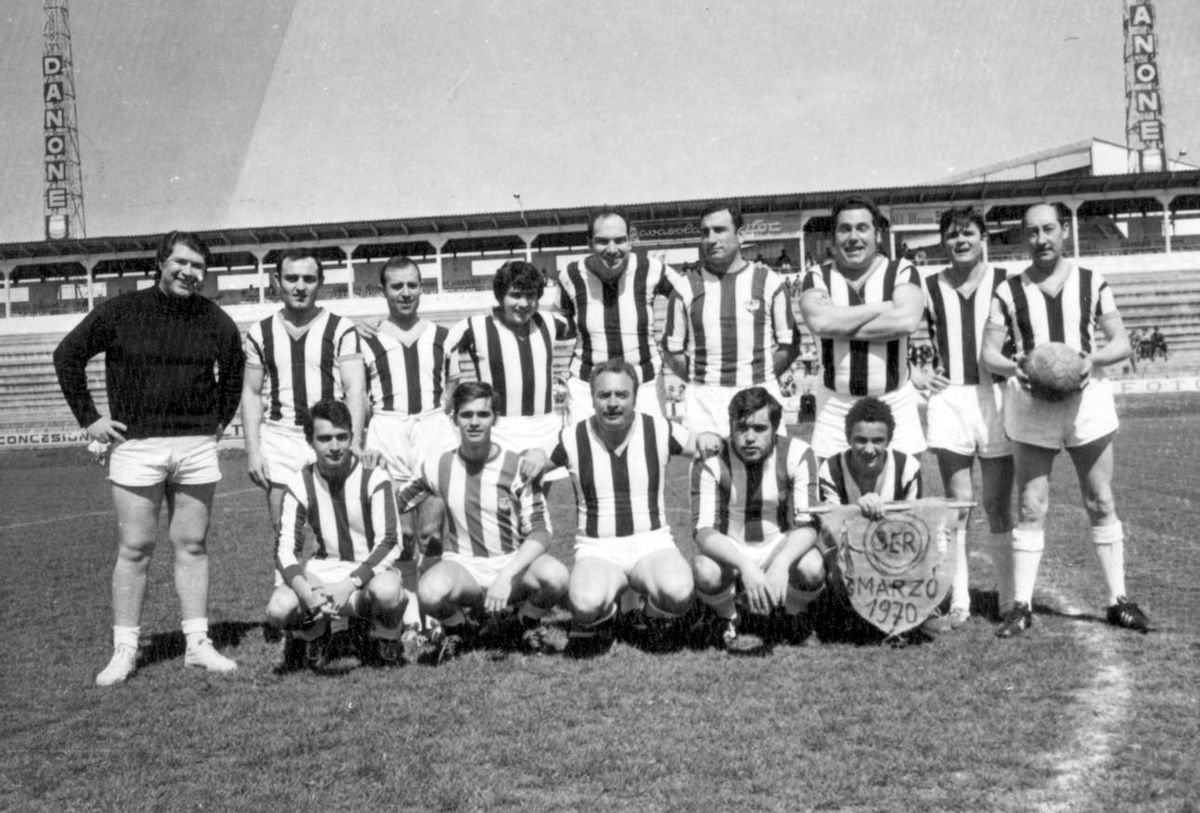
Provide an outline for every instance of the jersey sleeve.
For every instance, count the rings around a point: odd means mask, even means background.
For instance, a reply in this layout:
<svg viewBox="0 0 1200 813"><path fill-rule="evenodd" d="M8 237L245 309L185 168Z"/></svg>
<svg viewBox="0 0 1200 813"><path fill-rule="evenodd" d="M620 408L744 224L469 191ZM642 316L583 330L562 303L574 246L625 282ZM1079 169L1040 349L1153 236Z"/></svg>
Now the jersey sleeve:
<svg viewBox="0 0 1200 813"><path fill-rule="evenodd" d="M1111 287L1106 280L1101 279L1098 288L1095 316L1096 321L1116 315L1118 311L1113 292Z"/></svg>
<svg viewBox="0 0 1200 813"><path fill-rule="evenodd" d="M821 503L845 504L846 500L843 486L840 481L840 454L827 459L821 463L819 471L819 499Z"/></svg>
<svg viewBox="0 0 1200 813"><path fill-rule="evenodd" d="M801 293L804 294L811 290L815 290L828 294L829 290L824 280L820 267L807 271L804 276L801 283Z"/></svg>
<svg viewBox="0 0 1200 813"><path fill-rule="evenodd" d="M245 365L250 367L261 368L265 366L261 323L254 323L247 331L243 344L243 351L245 358Z"/></svg>
<svg viewBox="0 0 1200 813"><path fill-rule="evenodd" d="M793 527L811 526L815 524L815 517L805 509L818 503L819 477L815 453L809 445L793 441L789 456L789 473L791 484L792 517Z"/></svg>
<svg viewBox="0 0 1200 813"><path fill-rule="evenodd" d="M922 498L922 487L920 473L920 462L914 455L906 455L905 465L902 477L902 484L903 494L897 496L904 501L912 501Z"/></svg>
<svg viewBox="0 0 1200 813"><path fill-rule="evenodd" d="M787 285L780 279L773 295L771 304L774 335L777 345L782 348L799 347L800 337L792 307L791 297Z"/></svg>
<svg viewBox="0 0 1200 813"><path fill-rule="evenodd" d="M112 316L113 306L106 303L89 314L63 338L53 353L53 362L60 387L72 413L83 428L89 426L101 417L87 384L86 367L89 360L106 349L115 337L115 324Z"/></svg>
<svg viewBox="0 0 1200 813"><path fill-rule="evenodd" d="M668 455L672 456L682 454L687 447L690 439L690 435L688 431L682 424L662 418L668 427Z"/></svg>
<svg viewBox="0 0 1200 813"><path fill-rule="evenodd" d="M304 550L305 536L305 525L307 518L307 495L303 482L299 476L294 476L286 483L282 501L281 519L277 536L276 553L276 567L282 575L285 584L289 586L295 577L303 574L303 566L300 558Z"/></svg>
<svg viewBox="0 0 1200 813"><path fill-rule="evenodd" d="M371 513L373 535L371 551L366 561L356 568L353 574L361 579L364 585L374 576L382 573L394 563L401 551L398 544L397 515L394 494L389 477L383 469L372 469L368 482L369 505L364 505L364 509Z"/></svg>
<svg viewBox="0 0 1200 813"><path fill-rule="evenodd" d="M361 357L362 351L360 337L355 326L350 319L341 319L340 331L336 339L336 356L339 361Z"/></svg>
<svg viewBox="0 0 1200 813"><path fill-rule="evenodd" d="M406 513L413 510L427 498L431 496L437 496L436 491L428 479L425 463L422 461L414 478L405 483L395 497L397 513Z"/></svg>
<svg viewBox="0 0 1200 813"><path fill-rule="evenodd" d="M687 311L683 297L678 290L673 289L669 295L663 335L661 342L663 348L669 353L681 353L688 350Z"/></svg>
<svg viewBox="0 0 1200 813"><path fill-rule="evenodd" d="M921 276L915 265L909 263L901 266L898 270L895 282L896 285L909 284L921 288Z"/></svg>
<svg viewBox="0 0 1200 813"><path fill-rule="evenodd" d="M547 532L549 528L546 518L545 502L540 488L526 481L515 495L518 501L519 517L519 529L522 541L535 532Z"/></svg>
<svg viewBox="0 0 1200 813"><path fill-rule="evenodd" d="M569 454L566 447L563 435L566 430L560 430L557 436L557 441L548 454L550 469L568 466L570 461Z"/></svg>
<svg viewBox="0 0 1200 813"><path fill-rule="evenodd" d="M692 519L693 532L705 529L719 529L726 526L721 522L719 492L720 479L712 467L720 465L718 455L704 460L693 460L690 476Z"/></svg>

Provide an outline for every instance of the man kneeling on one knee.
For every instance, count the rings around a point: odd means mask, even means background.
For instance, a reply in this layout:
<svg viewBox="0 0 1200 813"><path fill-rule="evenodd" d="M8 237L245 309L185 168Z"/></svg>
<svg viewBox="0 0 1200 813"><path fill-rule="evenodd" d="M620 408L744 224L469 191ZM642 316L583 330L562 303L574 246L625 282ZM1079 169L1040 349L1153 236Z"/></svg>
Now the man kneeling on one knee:
<svg viewBox="0 0 1200 813"><path fill-rule="evenodd" d="M800 561L817 544L816 522L805 511L816 498L817 464L813 450L801 440L778 435L783 406L762 386L738 391L729 404L730 437L719 454L693 463L691 475L692 510L695 540L700 551L692 563L698 599L712 610L707 623L715 643L732 652L748 651L762 644L757 638L740 632L735 588L740 587L747 609L755 615L775 614L786 640L800 645L813 634L806 609L819 592L821 579L807 579L800 569Z"/></svg>
<svg viewBox="0 0 1200 813"><path fill-rule="evenodd" d="M304 421L305 436L316 455L316 462L303 467L285 489L275 562L284 582L275 588L267 608L267 622L280 629L291 630L295 638L306 642L306 659L311 666L321 667L329 660L330 620L343 622L348 616L370 619L379 658L386 663L399 661L402 652L399 640L405 600L400 574L389 567L397 557L397 517L391 482L384 468L366 468L351 449L351 411L340 401L327 398L313 405ZM316 553L303 562L306 522L316 537Z"/></svg>

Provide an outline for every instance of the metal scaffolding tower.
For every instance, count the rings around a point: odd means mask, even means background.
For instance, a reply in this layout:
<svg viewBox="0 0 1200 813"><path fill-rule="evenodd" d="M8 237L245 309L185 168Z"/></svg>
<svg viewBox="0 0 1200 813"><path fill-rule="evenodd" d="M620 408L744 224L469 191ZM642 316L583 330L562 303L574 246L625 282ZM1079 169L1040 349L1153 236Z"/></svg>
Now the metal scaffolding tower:
<svg viewBox="0 0 1200 813"><path fill-rule="evenodd" d="M45 233L48 240L86 237L82 178L76 110L76 102L67 0L44 0L45 21L42 69L44 109L44 129Z"/></svg>

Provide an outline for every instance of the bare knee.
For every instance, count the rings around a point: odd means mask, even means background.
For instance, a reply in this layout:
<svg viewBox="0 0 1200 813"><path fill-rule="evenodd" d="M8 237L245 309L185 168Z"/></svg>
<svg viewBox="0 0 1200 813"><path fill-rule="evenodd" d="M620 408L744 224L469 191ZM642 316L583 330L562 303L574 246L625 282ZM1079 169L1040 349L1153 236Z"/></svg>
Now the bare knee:
<svg viewBox="0 0 1200 813"><path fill-rule="evenodd" d="M293 590L285 586L280 586L274 590L268 602L266 610L266 620L272 626L279 629L290 627L299 608L299 602Z"/></svg>
<svg viewBox="0 0 1200 813"><path fill-rule="evenodd" d="M699 553L693 560L692 567L695 589L703 593L711 594L716 593L727 587L731 580L731 576L713 558Z"/></svg>
<svg viewBox="0 0 1200 813"><path fill-rule="evenodd" d="M398 573L391 571L386 571L373 577L366 587L367 593L373 607L385 612L398 608L404 600L404 591L401 577Z"/></svg>
<svg viewBox="0 0 1200 813"><path fill-rule="evenodd" d="M805 553L794 565L791 572L791 583L800 590L816 590L824 584L827 573L822 555L818 550L812 549Z"/></svg>
<svg viewBox="0 0 1200 813"><path fill-rule="evenodd" d="M1103 524L1102 520L1109 520L1115 516L1115 503L1111 488L1106 487L1101 489L1089 490L1084 494L1083 499L1084 506L1093 525Z"/></svg>

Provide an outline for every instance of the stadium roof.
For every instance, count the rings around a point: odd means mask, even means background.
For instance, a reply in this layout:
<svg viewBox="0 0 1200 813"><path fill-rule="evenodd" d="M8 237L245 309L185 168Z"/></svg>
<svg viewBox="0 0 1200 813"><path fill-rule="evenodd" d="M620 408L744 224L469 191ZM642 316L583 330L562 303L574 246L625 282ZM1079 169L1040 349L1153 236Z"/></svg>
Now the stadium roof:
<svg viewBox="0 0 1200 813"><path fill-rule="evenodd" d="M848 194L865 194L884 207L951 205L958 203L1018 204L1038 200L1119 200L1200 195L1200 168L1185 171L1099 176L1065 175L992 182L950 183L869 189L824 191L618 205L638 224L695 218L712 202L736 203L746 215L786 212L827 214L835 200ZM215 253L267 251L290 245L354 246L363 244L493 237L505 235L585 231L589 213L600 207L581 206L567 208L405 218L205 230L199 233ZM161 234L0 243L0 262L4 267L50 265L58 263L154 255Z"/></svg>

